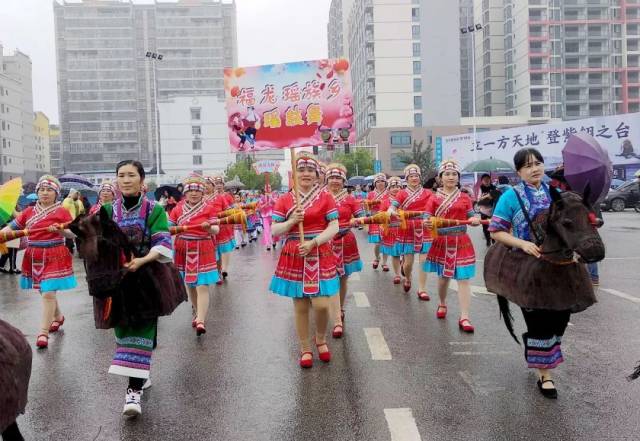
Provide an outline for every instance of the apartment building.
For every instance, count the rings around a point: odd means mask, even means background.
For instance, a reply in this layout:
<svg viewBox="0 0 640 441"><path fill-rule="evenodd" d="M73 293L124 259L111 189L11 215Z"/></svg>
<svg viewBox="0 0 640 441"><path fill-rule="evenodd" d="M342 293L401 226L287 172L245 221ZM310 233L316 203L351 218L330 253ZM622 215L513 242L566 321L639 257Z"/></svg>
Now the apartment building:
<svg viewBox="0 0 640 441"><path fill-rule="evenodd" d="M139 3L130 1L100 0L85 0L79 3L56 0L54 5L61 139L66 170L73 172L112 169L121 158L138 158L149 168L156 166L155 146L159 145L156 101L175 95L209 95L224 96L223 67L237 65L236 10L234 2L217 0L178 0L174 2ZM146 57L148 53L162 56Z"/></svg>

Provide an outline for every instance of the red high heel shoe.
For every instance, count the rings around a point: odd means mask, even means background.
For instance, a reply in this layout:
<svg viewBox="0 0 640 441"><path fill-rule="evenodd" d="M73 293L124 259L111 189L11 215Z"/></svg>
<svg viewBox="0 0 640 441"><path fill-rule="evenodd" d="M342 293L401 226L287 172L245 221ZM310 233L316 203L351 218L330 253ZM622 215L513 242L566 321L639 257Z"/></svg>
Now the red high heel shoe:
<svg viewBox="0 0 640 441"><path fill-rule="evenodd" d="M411 281L407 279L405 279L403 285L404 292L407 293L411 290Z"/></svg>
<svg viewBox="0 0 640 441"><path fill-rule="evenodd" d="M382 271L385 272L389 272L389 266L384 264L382 266Z"/></svg>
<svg viewBox="0 0 640 441"><path fill-rule="evenodd" d="M379 264L379 259L376 259L374 260L372 265L374 270L378 268Z"/></svg>
<svg viewBox="0 0 640 441"><path fill-rule="evenodd" d="M470 333L474 333L475 328L471 324L469 320L470 319L460 319L458 325L459 323L459 327L463 332Z"/></svg>
<svg viewBox="0 0 640 441"><path fill-rule="evenodd" d="M62 320L54 320L51 324L49 330L50 333L57 332L62 325L63 325L65 321L65 317L63 315L61 319Z"/></svg>
<svg viewBox="0 0 640 441"><path fill-rule="evenodd" d="M396 285L400 284L401 282L401 277L399 276L395 276L393 280L393 284Z"/></svg>
<svg viewBox="0 0 640 441"><path fill-rule="evenodd" d="M430 299L430 297L426 291L418 291L417 295L420 300L425 301L429 301Z"/></svg>
<svg viewBox="0 0 640 441"><path fill-rule="evenodd" d="M438 305L438 309L437 310L436 315L438 319L442 319L446 318L447 312L447 306L445 305Z"/></svg>
<svg viewBox="0 0 640 441"><path fill-rule="evenodd" d="M335 325L332 332L332 337L337 339L342 337L343 333L343 325Z"/></svg>
<svg viewBox="0 0 640 441"><path fill-rule="evenodd" d="M191 326L194 328L195 328L197 323L197 319L195 316L192 320Z"/></svg>
<svg viewBox="0 0 640 441"><path fill-rule="evenodd" d="M316 347L318 350L320 360L326 363L330 362L331 360L331 353L329 350L327 343L325 342L326 343L317 344L316 342ZM323 352L319 352L319 348L323 346L327 346L327 351Z"/></svg>
<svg viewBox="0 0 640 441"><path fill-rule="evenodd" d="M203 321L197 321L196 324L196 334L198 337L206 333L206 329Z"/></svg>
<svg viewBox="0 0 640 441"><path fill-rule="evenodd" d="M301 368L306 369L313 367L313 353L309 351L304 351L306 352L302 352L299 360L299 364ZM302 357L306 356L304 355L309 355L312 357L307 359L303 359Z"/></svg>
<svg viewBox="0 0 640 441"><path fill-rule="evenodd" d="M45 334L39 334L37 337L36 346L37 348L42 349L47 348L48 346L48 339L49 337Z"/></svg>

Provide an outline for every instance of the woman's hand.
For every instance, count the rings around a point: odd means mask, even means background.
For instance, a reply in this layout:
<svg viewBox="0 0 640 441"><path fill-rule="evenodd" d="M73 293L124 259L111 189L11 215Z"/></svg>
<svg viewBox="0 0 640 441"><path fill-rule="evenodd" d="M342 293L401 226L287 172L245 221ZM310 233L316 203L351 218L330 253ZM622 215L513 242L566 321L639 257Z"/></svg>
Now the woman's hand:
<svg viewBox="0 0 640 441"><path fill-rule="evenodd" d="M289 219L293 225L296 225L303 222L304 220L304 212L301 208L297 208L291 215Z"/></svg>
<svg viewBox="0 0 640 441"><path fill-rule="evenodd" d="M56 223L50 225L47 229L48 232L53 233L58 232L62 230L62 226L60 224Z"/></svg>
<svg viewBox="0 0 640 441"><path fill-rule="evenodd" d="M355 218L352 218L350 221L350 225L351 227L355 227L360 225L360 223L359 219Z"/></svg>
<svg viewBox="0 0 640 441"><path fill-rule="evenodd" d="M471 225L474 226L479 226L480 224L480 218L474 216L468 219L469 220Z"/></svg>
<svg viewBox="0 0 640 441"><path fill-rule="evenodd" d="M432 218L426 218L428 219L424 220L423 224L427 229L431 230L433 229L433 225L431 219Z"/></svg>
<svg viewBox="0 0 640 441"><path fill-rule="evenodd" d="M539 247L535 244L531 242L525 241L524 240L520 247L521 250L528 254L533 256L537 258L541 258L541 251Z"/></svg>
<svg viewBox="0 0 640 441"><path fill-rule="evenodd" d="M132 260L124 264L124 267L130 272L135 272L148 262L145 258L133 258Z"/></svg>
<svg viewBox="0 0 640 441"><path fill-rule="evenodd" d="M311 251L312 249L316 247L317 243L315 239L314 239L310 241L305 241L300 244L299 247L299 251L300 255L304 257L308 255Z"/></svg>
<svg viewBox="0 0 640 441"><path fill-rule="evenodd" d="M211 225L210 223L205 221L200 224L201 229L204 231L208 231L210 229Z"/></svg>

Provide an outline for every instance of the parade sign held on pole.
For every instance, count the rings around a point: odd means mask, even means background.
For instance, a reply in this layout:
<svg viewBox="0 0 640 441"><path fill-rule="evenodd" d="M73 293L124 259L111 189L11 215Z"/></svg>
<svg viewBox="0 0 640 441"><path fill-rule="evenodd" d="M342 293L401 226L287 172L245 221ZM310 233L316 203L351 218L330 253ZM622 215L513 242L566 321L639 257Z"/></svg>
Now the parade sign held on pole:
<svg viewBox="0 0 640 441"><path fill-rule="evenodd" d="M326 59L273 65L224 69L224 81L228 119L228 131L232 152L238 152L312 146L327 144L328 135L343 143L355 143L355 131L349 63L346 59Z"/></svg>

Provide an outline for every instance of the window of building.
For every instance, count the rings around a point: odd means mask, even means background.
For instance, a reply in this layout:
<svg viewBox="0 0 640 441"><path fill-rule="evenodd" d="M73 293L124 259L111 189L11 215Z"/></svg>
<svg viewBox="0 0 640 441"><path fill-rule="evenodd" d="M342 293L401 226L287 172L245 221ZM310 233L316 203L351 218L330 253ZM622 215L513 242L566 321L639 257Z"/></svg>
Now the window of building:
<svg viewBox="0 0 640 441"><path fill-rule="evenodd" d="M200 136L201 134L201 126L192 126L192 134L195 135Z"/></svg>
<svg viewBox="0 0 640 441"><path fill-rule="evenodd" d="M419 21L420 21L420 9L416 7L413 7L412 10L412 21L416 22Z"/></svg>
<svg viewBox="0 0 640 441"><path fill-rule="evenodd" d="M413 97L414 109L422 109L422 97L418 95Z"/></svg>
<svg viewBox="0 0 640 441"><path fill-rule="evenodd" d="M194 155L193 158L193 165L202 165L202 156L200 155Z"/></svg>
<svg viewBox="0 0 640 441"><path fill-rule="evenodd" d="M421 46L419 42L414 42L413 45L413 55L414 57L418 57L421 56Z"/></svg>
<svg viewBox="0 0 640 441"><path fill-rule="evenodd" d="M192 150L202 150L202 144L201 140L192 140Z"/></svg>
<svg viewBox="0 0 640 441"><path fill-rule="evenodd" d="M200 120L201 118L201 109L199 108L192 108L190 109L191 115L191 120Z"/></svg>
<svg viewBox="0 0 640 441"><path fill-rule="evenodd" d="M391 161L391 169L394 170L403 170L404 168L407 164L401 160L401 156L402 157L400 152L393 152L390 157ZM411 153L407 151L406 153Z"/></svg>
<svg viewBox="0 0 640 441"><path fill-rule="evenodd" d="M421 62L419 61L413 61L413 74L421 74Z"/></svg>
<svg viewBox="0 0 640 441"><path fill-rule="evenodd" d="M2 144L3 148L4 148L8 147L6 145L6 139L3 138L2 140Z"/></svg>
<svg viewBox="0 0 640 441"><path fill-rule="evenodd" d="M413 78L413 91L416 92L421 92L422 90L421 78Z"/></svg>
<svg viewBox="0 0 640 441"><path fill-rule="evenodd" d="M412 25L412 38L417 39L421 38L420 37L420 26L418 25Z"/></svg>
<svg viewBox="0 0 640 441"><path fill-rule="evenodd" d="M5 122L6 121L2 121L2 130L5 130L6 129Z"/></svg>
<svg viewBox="0 0 640 441"><path fill-rule="evenodd" d="M412 140L411 137L411 132L407 131L391 131L390 136L391 146L406 146L411 145Z"/></svg>
<svg viewBox="0 0 640 441"><path fill-rule="evenodd" d="M414 116L414 127L422 127L422 113L415 113Z"/></svg>

